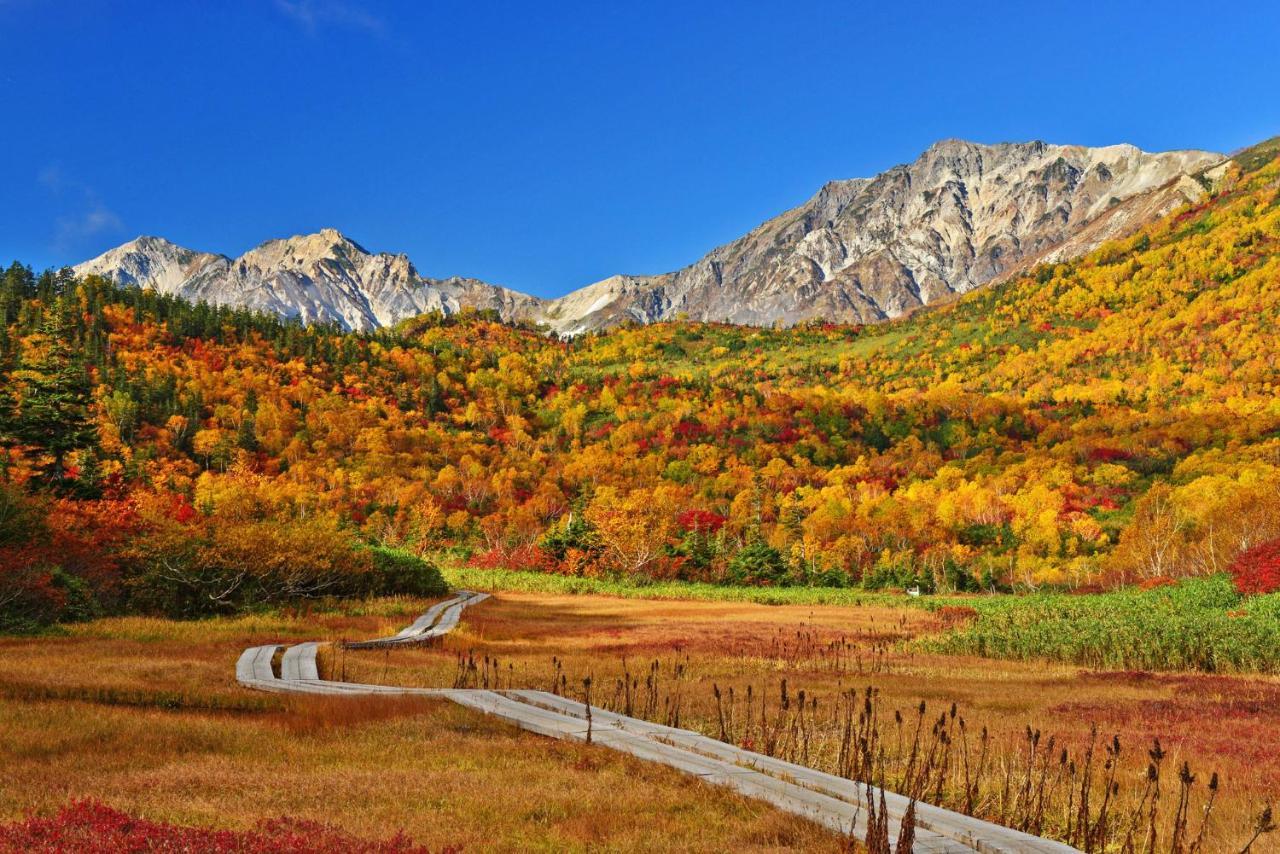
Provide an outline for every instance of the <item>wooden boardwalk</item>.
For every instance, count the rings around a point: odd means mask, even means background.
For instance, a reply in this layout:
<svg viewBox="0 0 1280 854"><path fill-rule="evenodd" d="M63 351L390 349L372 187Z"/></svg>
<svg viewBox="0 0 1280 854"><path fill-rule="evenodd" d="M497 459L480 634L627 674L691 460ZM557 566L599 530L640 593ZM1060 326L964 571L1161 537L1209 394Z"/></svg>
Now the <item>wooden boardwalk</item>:
<svg viewBox="0 0 1280 854"><path fill-rule="evenodd" d="M453 597L434 605L408 627L393 636L384 638L344 644L349 648L357 649L368 648L381 648L424 643L448 633L455 628L465 608L479 603L488 598L490 594L465 591L458 591Z"/></svg>
<svg viewBox="0 0 1280 854"><path fill-rule="evenodd" d="M277 692L357 696L382 695L439 697L509 722L522 729L550 737L589 742L674 768L814 821L834 831L865 839L867 826L867 795L880 802L880 789L753 752L695 733L613 713L593 706L590 711L580 702L537 690L428 689L352 683L320 679L316 658L319 642L292 645L268 644L245 649L236 665L237 682L249 688ZM917 801L913 850L922 854L972 852L991 854L1067 854L1077 850L1065 844L1030 835ZM426 642L455 629L464 609L487 599L489 595L462 591L431 608L410 626L392 637L347 644L350 648L385 648ZM891 843L896 847L899 826L911 803L906 797L886 790L883 794L889 818Z"/></svg>

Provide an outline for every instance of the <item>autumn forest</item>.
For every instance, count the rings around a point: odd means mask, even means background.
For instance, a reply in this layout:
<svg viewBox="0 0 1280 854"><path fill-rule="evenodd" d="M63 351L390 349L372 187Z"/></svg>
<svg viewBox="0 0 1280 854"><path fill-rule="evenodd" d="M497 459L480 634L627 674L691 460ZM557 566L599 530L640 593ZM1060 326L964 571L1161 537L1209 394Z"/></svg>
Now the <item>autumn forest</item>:
<svg viewBox="0 0 1280 854"><path fill-rule="evenodd" d="M189 616L317 595L432 590L433 558L575 576L776 586L911 587L943 592L1110 588L1233 571L1243 591L1274 590L1280 525L1280 405L1276 398L1280 261L1280 163L1258 155L1242 159L1205 201L1077 261L1036 267L1001 285L884 326L766 329L676 322L562 340L479 313L421 317L384 333L354 334L175 300L58 270L37 274L16 262L0 277L0 555L0 622L11 628L128 609Z"/></svg>

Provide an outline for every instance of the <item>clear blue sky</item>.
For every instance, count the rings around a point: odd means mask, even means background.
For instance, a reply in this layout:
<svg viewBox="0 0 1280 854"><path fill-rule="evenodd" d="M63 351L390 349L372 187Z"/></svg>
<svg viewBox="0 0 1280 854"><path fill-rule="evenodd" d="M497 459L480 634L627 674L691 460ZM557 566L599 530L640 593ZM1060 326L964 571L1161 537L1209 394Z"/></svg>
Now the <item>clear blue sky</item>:
<svg viewBox="0 0 1280 854"><path fill-rule="evenodd" d="M194 248L236 255L265 239L335 226L372 250L405 251L426 275L470 275L542 295L555 295L616 272L645 273L675 269L811 195L825 180L868 175L913 158L938 137L959 137L987 142L1033 139L1094 145L1129 142L1148 149L1195 147L1229 151L1280 132L1280 3L1060 3L648 2L389 2L385 0L0 1L0 260L20 259L38 268L80 261L139 234L158 234Z"/></svg>

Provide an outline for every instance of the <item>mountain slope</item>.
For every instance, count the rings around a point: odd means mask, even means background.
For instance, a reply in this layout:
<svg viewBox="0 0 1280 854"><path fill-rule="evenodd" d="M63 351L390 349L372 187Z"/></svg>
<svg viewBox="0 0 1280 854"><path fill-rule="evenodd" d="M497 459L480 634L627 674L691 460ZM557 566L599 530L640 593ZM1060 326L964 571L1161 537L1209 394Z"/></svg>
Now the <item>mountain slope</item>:
<svg viewBox="0 0 1280 854"><path fill-rule="evenodd" d="M874 178L829 182L813 198L677 272L655 276L614 276L549 303L542 317L560 331L579 332L628 320L647 322L677 317L751 324L792 323L814 318L859 323L880 321L1002 278L1056 250L1060 256L1075 256L1200 197L1206 190L1189 176L1223 160L1221 155L1193 150L1150 154L1128 145L1092 148L1031 143L986 145L947 139L931 147L911 164L896 167Z"/></svg>
<svg viewBox="0 0 1280 854"><path fill-rule="evenodd" d="M97 273L113 280L195 300L267 310L308 322L327 321L356 331L382 327L431 310L451 314L467 307L494 309L506 320L536 321L570 336L627 322L650 322L678 317L759 325L789 324L812 319L857 323L883 321L1006 277L1038 261L1072 258L1204 196L1207 170L1224 158L1199 150L1150 154L1128 145L1092 148L1031 143L988 145L949 140L937 143L914 161L871 178L830 182L812 198L679 271L655 276L614 276L549 302L469 278L434 279L420 275L406 256L369 252L334 230L269 241L235 259L186 249L155 237L141 237L74 268L77 274Z"/></svg>
<svg viewBox="0 0 1280 854"><path fill-rule="evenodd" d="M420 275L406 256L370 252L331 228L312 234L268 241L235 259L186 249L157 237L141 237L74 268L77 275L98 274L121 284L153 288L161 293L218 305L232 305L269 311L306 322L332 322L347 330L365 330L388 326L404 318L435 311L450 315L464 308L493 309L509 319L532 312L539 300L469 278L433 279Z"/></svg>
<svg viewBox="0 0 1280 854"><path fill-rule="evenodd" d="M84 360L97 439L73 459L80 478L130 492L177 527L200 515L273 507L287 520L334 514L370 541L420 550L459 546L488 550L492 565L708 581L745 577L733 565L743 547L776 549L760 579L773 582L988 587L998 581L1037 585L1218 573L1248 547L1280 539L1280 165L1263 145L1227 166L1213 195L1068 263L1046 264L933 309L875 326L804 325L781 330L680 322L623 328L567 346L534 332L475 318L452 324L423 319L375 339L194 310L189 304L49 273L40 281L18 264L0 277L0 398L5 424L42 426L6 440L6 476L15 484L37 477L66 490L44 438L76 425L43 425L63 411L28 407L73 360Z"/></svg>

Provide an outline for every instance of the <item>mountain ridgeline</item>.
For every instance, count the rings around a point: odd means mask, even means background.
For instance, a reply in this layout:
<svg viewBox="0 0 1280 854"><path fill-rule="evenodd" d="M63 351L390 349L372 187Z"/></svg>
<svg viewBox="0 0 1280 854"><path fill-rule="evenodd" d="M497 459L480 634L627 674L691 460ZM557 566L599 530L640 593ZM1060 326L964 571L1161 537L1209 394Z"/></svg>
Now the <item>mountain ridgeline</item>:
<svg viewBox="0 0 1280 854"><path fill-rule="evenodd" d="M874 324L1008 277L1036 263L1078 256L1206 195L1223 156L1201 151L1147 153L1128 145L1094 148L1031 143L984 145L948 139L934 145L915 160L872 178L832 181L805 203L770 220L679 271L649 276L616 275L549 301L469 278L424 276L404 254L371 253L335 230L268 241L237 258L186 249L159 237L140 237L74 268L77 275L98 274L114 281L198 302L263 310L310 323L332 323L349 330L375 330L424 313L454 314L465 308L494 310L505 320L540 323L561 334L574 335L631 322L645 323L680 318L766 326L816 320Z"/></svg>

